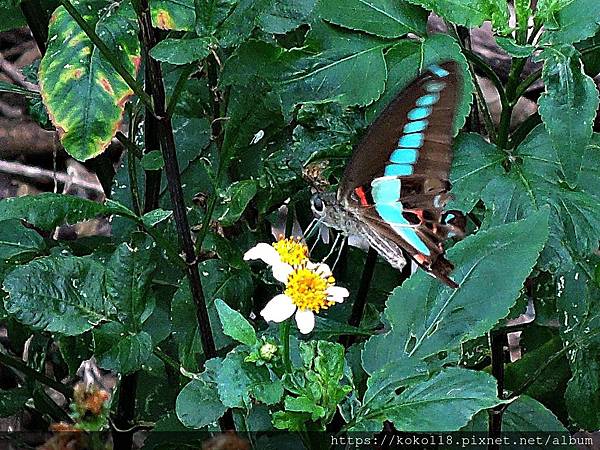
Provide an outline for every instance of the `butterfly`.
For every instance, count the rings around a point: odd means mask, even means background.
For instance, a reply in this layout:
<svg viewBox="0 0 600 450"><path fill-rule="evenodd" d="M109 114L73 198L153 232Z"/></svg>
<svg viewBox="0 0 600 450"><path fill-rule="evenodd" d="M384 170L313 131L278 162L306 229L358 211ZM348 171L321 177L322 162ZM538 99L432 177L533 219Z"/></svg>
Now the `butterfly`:
<svg viewBox="0 0 600 450"><path fill-rule="evenodd" d="M365 237L371 246L394 267L400 269L406 264L402 249L423 269L452 288L457 288L458 284L449 277L454 265L444 257L443 243L451 236L463 236L465 219L460 211L445 211L444 207L450 199L449 171L452 161L453 123L459 95L460 75L456 61L448 61L437 65L431 65L392 101L369 127L355 149L342 177L337 192L322 192L315 194L311 200L311 209L321 222L346 234Z"/></svg>

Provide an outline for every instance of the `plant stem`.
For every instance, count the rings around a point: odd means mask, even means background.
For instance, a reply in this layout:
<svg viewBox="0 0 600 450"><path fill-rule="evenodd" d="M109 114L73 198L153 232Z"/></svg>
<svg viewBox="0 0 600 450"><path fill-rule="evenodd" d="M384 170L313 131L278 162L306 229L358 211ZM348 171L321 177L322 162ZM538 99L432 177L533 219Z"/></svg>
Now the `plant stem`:
<svg viewBox="0 0 600 450"><path fill-rule="evenodd" d="M287 373L292 373L292 368L290 356L290 336L291 318L280 323L279 328L280 337L280 341L282 345L283 351L282 357L284 364L285 369Z"/></svg>
<svg viewBox="0 0 600 450"><path fill-rule="evenodd" d="M355 300L352 306L352 310L348 320L348 324L355 327L359 327L361 321L363 316L367 300L367 296L372 278L374 273L375 265L377 258L377 251L371 246L368 251L361 277L359 289ZM345 335L339 340L345 347L349 347L355 340L355 335Z"/></svg>
<svg viewBox="0 0 600 450"><path fill-rule="evenodd" d="M73 399L73 389L67 385L65 385L41 373L30 367L24 362L16 358L14 358L4 353L0 353L0 363L12 368L29 378L31 378L55 390L63 395L68 399Z"/></svg>
<svg viewBox="0 0 600 450"><path fill-rule="evenodd" d="M115 448L124 449L131 449L133 444L133 432L122 432L118 430L126 430L131 427L135 414L135 406L137 390L138 376L138 371L124 376L119 383L119 394L116 411L113 419L115 426L112 434Z"/></svg>
<svg viewBox="0 0 600 450"><path fill-rule="evenodd" d="M507 103L506 93L502 82L496 73L490 68L486 62L481 59L478 55L467 49L463 49L463 51L468 60L486 76L493 83L497 90L500 97L501 104L503 105Z"/></svg>
<svg viewBox="0 0 600 450"><path fill-rule="evenodd" d="M498 132L497 146L502 150L506 150L507 147L510 129L510 123L513 109L519 97L515 94L518 86L521 73L526 61L526 58L513 58L505 91L506 95L505 101L502 104L502 109Z"/></svg>
<svg viewBox="0 0 600 450"><path fill-rule="evenodd" d="M497 395L499 399L504 399L504 348L507 335L503 332L498 332L492 331L490 334L490 339L492 366L492 375L497 379ZM501 436L501 431L502 417L504 409L503 405L493 408L489 412L489 435L494 441ZM487 450L499 450L499 445L495 444L490 444Z"/></svg>
<svg viewBox="0 0 600 450"><path fill-rule="evenodd" d="M174 88L171 96L169 99L167 110L167 114L170 118L172 116L180 96L191 74L193 73L196 66L195 64L191 64L184 68Z"/></svg>
<svg viewBox="0 0 600 450"><path fill-rule="evenodd" d="M173 206L174 217L180 244L186 261L186 274L196 309L196 315L205 359L215 358L217 354L199 272L197 259L189 225L181 181L171 120L166 113L166 100L161 65L151 57L145 61L148 66L148 77L147 83L154 105L154 114L157 121L159 139L164 161L168 188ZM142 38L146 48L151 48L153 42L157 42L152 24L148 0L139 0L139 7L138 16ZM221 426L223 430L234 429L233 415L230 410L222 417Z"/></svg>
<svg viewBox="0 0 600 450"><path fill-rule="evenodd" d="M75 20L87 36L109 62L114 69L123 79L136 95L148 108L152 109L153 107L151 98L142 88L139 83L135 80L126 68L122 65L120 61L113 52L100 38L90 24L86 21L69 0L59 0L61 5L65 7L70 16Z"/></svg>
<svg viewBox="0 0 600 450"><path fill-rule="evenodd" d="M44 55L46 51L46 43L48 39L48 34L49 18L45 13L45 11L39 0L25 0L20 3L20 7L32 34L35 40L41 55Z"/></svg>

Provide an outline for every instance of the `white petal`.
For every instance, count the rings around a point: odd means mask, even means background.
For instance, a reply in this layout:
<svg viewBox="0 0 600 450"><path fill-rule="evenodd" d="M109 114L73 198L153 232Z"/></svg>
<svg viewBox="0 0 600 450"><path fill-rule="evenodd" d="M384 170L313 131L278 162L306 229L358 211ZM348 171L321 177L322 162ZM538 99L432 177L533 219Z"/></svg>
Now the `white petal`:
<svg viewBox="0 0 600 450"><path fill-rule="evenodd" d="M331 276L332 276L332 274L331 270L327 264L325 263L317 263L307 262L307 267L315 272L323 278L327 278Z"/></svg>
<svg viewBox="0 0 600 450"><path fill-rule="evenodd" d="M244 255L244 260L254 260L259 259L263 261L267 264L271 266L281 262L281 259L279 254L272 245L265 243L261 242L254 247L248 250Z"/></svg>
<svg viewBox="0 0 600 450"><path fill-rule="evenodd" d="M310 310L302 310L298 309L296 313L295 318L296 322L301 333L306 334L310 333L314 329L315 321L314 313Z"/></svg>
<svg viewBox="0 0 600 450"><path fill-rule="evenodd" d="M328 296L329 300L337 302L343 302L345 297L349 297L349 291L345 288L337 286L331 286L326 289Z"/></svg>
<svg viewBox="0 0 600 450"><path fill-rule="evenodd" d="M265 307L260 313L263 318L267 321L272 321L278 323L283 321L292 316L296 308L291 299L291 298L284 294L279 294L269 301Z"/></svg>
<svg viewBox="0 0 600 450"><path fill-rule="evenodd" d="M283 283L287 283L288 277L294 270L292 266L286 263L280 262L272 265L272 270L274 278L279 281Z"/></svg>

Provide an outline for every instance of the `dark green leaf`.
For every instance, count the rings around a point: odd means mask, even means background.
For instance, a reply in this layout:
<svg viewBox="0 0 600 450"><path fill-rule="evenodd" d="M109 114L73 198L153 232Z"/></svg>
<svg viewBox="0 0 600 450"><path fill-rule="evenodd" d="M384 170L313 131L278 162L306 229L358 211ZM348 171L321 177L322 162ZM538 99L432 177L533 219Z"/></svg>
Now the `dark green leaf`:
<svg viewBox="0 0 600 450"><path fill-rule="evenodd" d="M131 211L115 202L108 201L102 204L78 197L68 195L45 193L34 196L25 196L6 199L0 201L0 220L15 219L22 219L39 228L49 231L64 223L73 224L103 215L116 214L132 217L136 216Z"/></svg>
<svg viewBox="0 0 600 450"><path fill-rule="evenodd" d="M449 250L448 257L456 266L452 276L461 287L452 289L422 272L416 273L400 287L396 289L388 299L385 315L391 328L388 333L374 336L368 341L363 352L363 364L367 372L371 373L394 361L401 361L407 357L422 359L439 352L451 350L462 342L482 335L508 314L510 308L515 302L526 278L532 269L547 238L548 211L543 211L521 221L483 231L467 238ZM484 302L481 296L482 292L486 293Z"/></svg>
<svg viewBox="0 0 600 450"><path fill-rule="evenodd" d="M191 39L166 39L160 42L150 50L150 54L154 59L171 64L178 65L188 64L206 58L210 52L209 47L211 40L210 38L195 38Z"/></svg>
<svg viewBox="0 0 600 450"><path fill-rule="evenodd" d="M142 216L142 220L147 227L151 228L162 222L172 216L172 211L166 211L160 208L154 210L147 213Z"/></svg>
<svg viewBox="0 0 600 450"><path fill-rule="evenodd" d="M179 419L184 425L190 428L201 428L217 421L225 412L227 408L219 399L216 385L205 381L201 379L195 379L186 385L177 397L176 406L176 412Z"/></svg>
<svg viewBox="0 0 600 450"><path fill-rule="evenodd" d="M532 55L536 48L532 45L528 44L523 45L517 44L513 38L508 37L496 36L496 43L505 51L510 55L519 58L526 58Z"/></svg>
<svg viewBox="0 0 600 450"><path fill-rule="evenodd" d="M488 13L487 2L482 0L407 0L413 3L419 5L456 24L471 27L475 27L479 26L487 19L491 18Z"/></svg>
<svg viewBox="0 0 600 450"><path fill-rule="evenodd" d="M130 330L139 330L140 326L148 317L152 313L155 303L150 291L150 281L156 265L153 249L155 244L147 239L143 239L143 235L136 235L131 244L124 243L119 245L107 264L106 283L106 289L109 300L116 306L120 321L128 326Z"/></svg>
<svg viewBox="0 0 600 450"><path fill-rule="evenodd" d="M162 169L164 166L164 162L162 154L159 150L153 150L143 155L140 161L142 168L147 171L158 170Z"/></svg>
<svg viewBox="0 0 600 450"><path fill-rule="evenodd" d="M330 0L328 1L321 1L316 12L319 17L327 21L350 29L363 31L387 38L396 38L411 33L425 36L428 13L419 7L398 1L390 0Z"/></svg>
<svg viewBox="0 0 600 450"><path fill-rule="evenodd" d="M9 294L5 301L6 310L20 321L35 328L70 335L78 335L92 328L102 321L106 320L115 312L114 307L106 298L104 290L104 266L88 258L66 257L52 257L38 259L17 268L7 275L4 281L3 289Z"/></svg>
<svg viewBox="0 0 600 450"><path fill-rule="evenodd" d="M39 92L32 91L28 89L0 80L0 92L11 93L21 95L32 98L39 98L40 95Z"/></svg>
<svg viewBox="0 0 600 450"><path fill-rule="evenodd" d="M577 51L571 46L566 45L545 50L539 56L545 60L543 74L546 92L539 97L539 111L558 156L559 162L569 184L575 186L586 155L585 148L588 144L592 135L592 128L599 103L598 93L593 79L585 74Z"/></svg>
<svg viewBox="0 0 600 450"><path fill-rule="evenodd" d="M480 199L482 191L492 178L503 174L502 163L505 156L497 151L496 147L483 139L480 135L471 133L460 135L454 142L454 156L450 178L454 198L448 206L449 209L457 209L468 213Z"/></svg>
<svg viewBox="0 0 600 450"><path fill-rule="evenodd" d="M466 424L474 414L484 409L490 408L501 403L496 394L497 388L495 379L490 375L483 372L477 372L459 368L449 368L436 375L429 380L414 385L407 388L388 405L380 410L369 411L368 418L371 420L376 417L381 421L388 420L392 422L397 430L414 432L423 431L453 431L457 430Z"/></svg>
<svg viewBox="0 0 600 450"><path fill-rule="evenodd" d="M590 146L578 150L586 155L577 182L578 189L571 189L561 179L560 167L556 153L544 128L542 124L534 129L519 146L513 156L515 160L508 174L492 180L482 193L482 198L486 204L487 211L484 227L516 220L525 217L532 212L550 205L550 233L548 244L542 253L542 268L553 272L557 270L566 271L573 267L572 255L587 255L594 251L600 238L600 187L598 171L600 164L600 137L594 135Z"/></svg>
<svg viewBox="0 0 600 450"><path fill-rule="evenodd" d="M17 28L19 28L26 25L26 21L19 7L9 1L4 1L0 3L0 32L8 31Z"/></svg>
<svg viewBox="0 0 600 450"><path fill-rule="evenodd" d="M575 43L594 35L600 28L600 3L595 0L578 0L574 1L564 0L551 0L545 3L552 3L558 7L553 9L550 4L541 9L539 2L536 15L543 14L542 20L549 20L550 18L556 21L557 29L545 32L540 43Z"/></svg>
<svg viewBox="0 0 600 450"><path fill-rule="evenodd" d="M286 33L296 28L308 20L308 18L318 0L271 0L269 5L263 12L258 19L258 24L263 31L267 33L280 34Z"/></svg>
<svg viewBox="0 0 600 450"><path fill-rule="evenodd" d="M261 42L251 41L241 46L227 62L224 69L222 81L227 84L249 84L253 77L261 77L270 82L277 90L281 98L284 113L288 114L297 103L330 101L335 100L344 105L366 105L378 98L383 91L386 78L386 69L383 52L386 43L378 39L342 31L322 23L316 23L307 37L310 52L298 49L282 50L272 45Z"/></svg>
<svg viewBox="0 0 600 450"><path fill-rule="evenodd" d="M224 334L229 336L241 343L251 346L257 343L256 332L250 323L238 312L230 308L226 303L219 299L216 299L215 303L223 329Z"/></svg>
<svg viewBox="0 0 600 450"><path fill-rule="evenodd" d="M126 101L133 92L98 49L93 44L62 5L52 15L49 31L48 48L39 66L39 78L42 97L53 123L57 129L65 150L75 158L83 161L102 153L116 133L121 123ZM126 2L116 7L109 4L99 10L83 2L77 5L83 17L94 27L96 32L134 78L140 63L140 53L135 16L130 4Z"/></svg>
<svg viewBox="0 0 600 450"><path fill-rule="evenodd" d="M595 268L600 264L600 259L595 256L591 260L578 263L574 269L560 278L559 293L557 304L561 321L561 335L565 346L574 342L580 342L569 355L569 361L573 375L569 382L565 395L568 411L572 419L584 429L595 429L600 428L600 290L596 284L592 282Z"/></svg>
<svg viewBox="0 0 600 450"><path fill-rule="evenodd" d="M149 334L143 331L138 333L132 334L128 333L123 325L116 322L109 322L97 328L93 332L96 349L95 354L100 367L122 374L127 374L139 370L148 360L152 352L152 340Z"/></svg>
<svg viewBox="0 0 600 450"><path fill-rule="evenodd" d="M255 180L242 180L231 184L223 191L219 193L220 203L215 210L214 214L215 220L219 222L222 226L231 226L239 219L244 212L248 204L256 194L257 190L257 186Z"/></svg>
<svg viewBox="0 0 600 450"><path fill-rule="evenodd" d="M0 260L7 261L13 259L23 260L30 259L43 252L46 246L43 239L38 233L31 229L24 227L21 221L17 219L0 220Z"/></svg>
<svg viewBox="0 0 600 450"><path fill-rule="evenodd" d="M26 402L31 396L29 389L23 387L18 388L8 389L1 389L0 402L0 417L5 418L13 415L21 411L24 407ZM0 13L1 15L1 8Z"/></svg>

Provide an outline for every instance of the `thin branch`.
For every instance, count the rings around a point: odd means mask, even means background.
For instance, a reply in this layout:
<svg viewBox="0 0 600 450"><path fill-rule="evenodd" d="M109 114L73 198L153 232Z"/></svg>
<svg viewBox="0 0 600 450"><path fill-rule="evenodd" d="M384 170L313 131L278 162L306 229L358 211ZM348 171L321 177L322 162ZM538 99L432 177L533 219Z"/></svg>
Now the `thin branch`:
<svg viewBox="0 0 600 450"><path fill-rule="evenodd" d="M149 108L153 109L152 101L150 97L122 64L119 59L107 45L102 40L97 34L90 24L86 21L69 0L59 0L61 5L65 7L70 16L75 20L87 36L109 62L114 69L123 79L141 101Z"/></svg>
<svg viewBox="0 0 600 450"><path fill-rule="evenodd" d="M39 87L31 82L27 81L25 77L18 68L4 58L4 57L0 52L0 70L12 81L19 86L33 92L39 93Z"/></svg>
<svg viewBox="0 0 600 450"><path fill-rule="evenodd" d="M73 398L73 389L69 386L61 383L30 367L23 361L0 352L0 363L12 368L26 376L35 380L51 388L65 396L68 400Z"/></svg>
<svg viewBox="0 0 600 450"><path fill-rule="evenodd" d="M100 185L86 180L63 173L31 166L16 162L0 160L0 172L21 176L44 182L52 182L55 180L66 185L70 184L80 188L95 192L99 194L104 194L104 191Z"/></svg>

